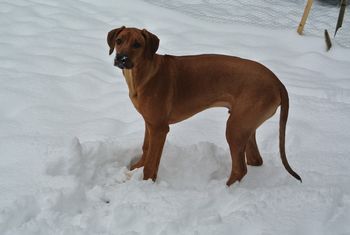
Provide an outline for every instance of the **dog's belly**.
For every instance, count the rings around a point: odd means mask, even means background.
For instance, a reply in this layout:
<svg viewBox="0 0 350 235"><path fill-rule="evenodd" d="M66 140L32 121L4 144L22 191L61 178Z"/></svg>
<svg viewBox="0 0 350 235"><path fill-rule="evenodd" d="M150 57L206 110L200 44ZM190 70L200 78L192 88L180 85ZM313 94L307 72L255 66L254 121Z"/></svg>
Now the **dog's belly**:
<svg viewBox="0 0 350 235"><path fill-rule="evenodd" d="M231 105L229 102L225 101L216 101L218 102L214 102L211 104L198 106L198 105L192 103L185 105L181 105L181 108L177 107L174 107L171 113L169 120L169 124L173 124L187 119L193 116L198 113L210 108L217 107L221 107L231 109Z"/></svg>

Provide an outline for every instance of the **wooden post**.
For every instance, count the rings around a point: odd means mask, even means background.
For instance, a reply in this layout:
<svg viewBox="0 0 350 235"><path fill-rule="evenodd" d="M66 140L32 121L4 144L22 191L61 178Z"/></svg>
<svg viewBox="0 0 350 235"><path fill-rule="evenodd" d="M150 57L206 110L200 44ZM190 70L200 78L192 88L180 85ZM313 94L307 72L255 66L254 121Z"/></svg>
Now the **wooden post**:
<svg viewBox="0 0 350 235"><path fill-rule="evenodd" d="M311 7L313 3L313 0L308 0L306 5L304 11L301 21L297 30L297 32L301 35L302 35L304 27L305 24L310 11Z"/></svg>
<svg viewBox="0 0 350 235"><path fill-rule="evenodd" d="M343 26L342 25L344 17L345 10L347 3L347 1L345 0L341 0L341 5L339 14L337 23L336 28L334 35L334 38L339 28Z"/></svg>

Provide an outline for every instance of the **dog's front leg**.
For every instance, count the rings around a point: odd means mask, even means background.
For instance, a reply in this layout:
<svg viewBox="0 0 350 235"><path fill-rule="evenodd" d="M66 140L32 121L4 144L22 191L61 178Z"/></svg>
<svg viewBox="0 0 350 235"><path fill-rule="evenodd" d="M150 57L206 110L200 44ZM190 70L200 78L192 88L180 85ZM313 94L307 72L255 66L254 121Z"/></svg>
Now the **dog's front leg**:
<svg viewBox="0 0 350 235"><path fill-rule="evenodd" d="M169 126L167 125L159 125L155 126L151 125L148 125L149 139L149 143L147 156L145 160L144 171L144 180L151 179L154 181L156 180L157 176L158 169L162 152L166 137L166 136L169 131Z"/></svg>
<svg viewBox="0 0 350 235"><path fill-rule="evenodd" d="M147 157L149 144L149 131L147 123L145 123L145 131L144 140L142 148L143 153L142 154L141 159L140 159L134 164L130 167L130 170L133 170L137 168L143 167L145 163Z"/></svg>

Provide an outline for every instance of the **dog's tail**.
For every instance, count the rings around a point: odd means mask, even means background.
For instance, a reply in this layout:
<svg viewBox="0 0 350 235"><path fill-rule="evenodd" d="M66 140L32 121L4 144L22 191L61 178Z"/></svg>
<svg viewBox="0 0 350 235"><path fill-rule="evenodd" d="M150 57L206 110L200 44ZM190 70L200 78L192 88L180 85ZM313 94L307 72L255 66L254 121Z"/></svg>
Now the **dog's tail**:
<svg viewBox="0 0 350 235"><path fill-rule="evenodd" d="M284 85L282 83L281 85L280 93L281 97L281 105L280 114L279 135L279 142L280 154L282 162L285 168L290 174L301 182L302 182L302 180L300 176L294 171L293 171L288 162L287 159L285 151L285 139L286 125L288 117L289 105L289 100L288 93Z"/></svg>

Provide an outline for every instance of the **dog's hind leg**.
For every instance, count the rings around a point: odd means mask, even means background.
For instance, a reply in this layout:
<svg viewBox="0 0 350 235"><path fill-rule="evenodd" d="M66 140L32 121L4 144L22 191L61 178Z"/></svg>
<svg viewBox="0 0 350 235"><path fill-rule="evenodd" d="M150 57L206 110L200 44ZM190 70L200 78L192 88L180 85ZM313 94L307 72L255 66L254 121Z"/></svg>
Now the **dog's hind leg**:
<svg viewBox="0 0 350 235"><path fill-rule="evenodd" d="M242 121L238 118L234 118L232 112L227 122L226 131L226 138L229 145L231 154L232 162L232 168L230 176L226 184L229 186L238 180L239 181L245 176L247 172L247 168L245 158L245 151L248 140L252 133L252 132L249 128L245 128Z"/></svg>
<svg viewBox="0 0 350 235"><path fill-rule="evenodd" d="M256 141L256 132L254 131L252 135L249 137L246 148L246 154L247 164L250 165L255 166L259 166L263 164L263 160L259 152L258 147Z"/></svg>

